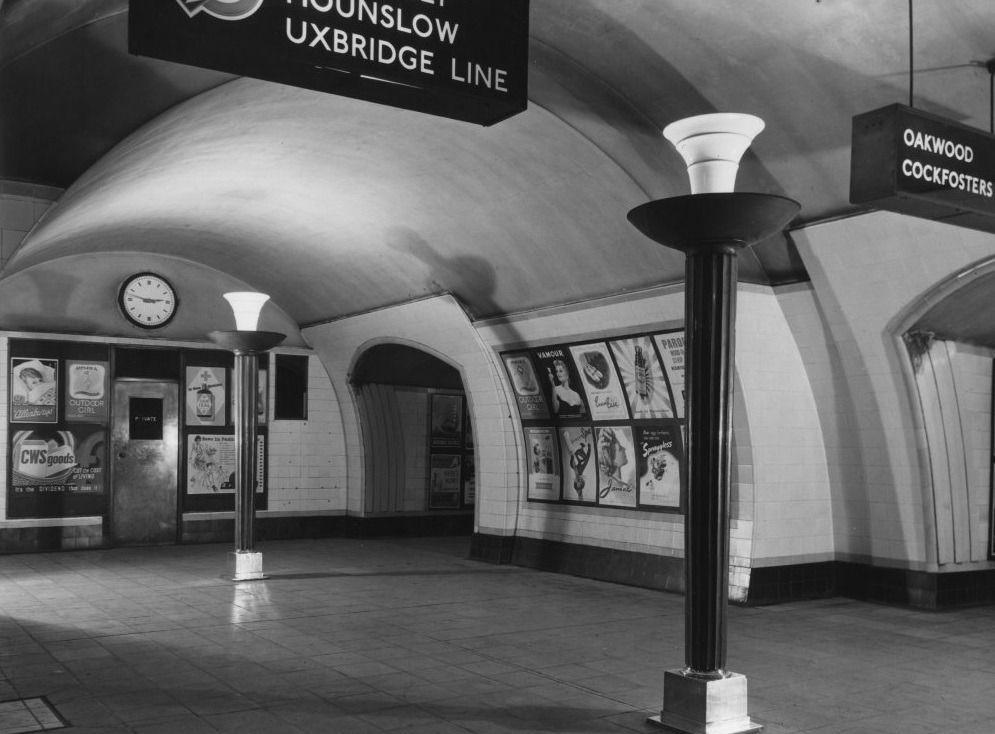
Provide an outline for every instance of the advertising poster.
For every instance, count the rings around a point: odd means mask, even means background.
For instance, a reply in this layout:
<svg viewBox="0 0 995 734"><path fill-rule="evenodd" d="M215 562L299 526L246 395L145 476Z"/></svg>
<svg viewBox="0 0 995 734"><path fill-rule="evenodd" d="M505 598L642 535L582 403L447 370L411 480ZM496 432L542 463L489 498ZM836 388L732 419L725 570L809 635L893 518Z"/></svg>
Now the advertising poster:
<svg viewBox="0 0 995 734"><path fill-rule="evenodd" d="M593 343L584 345L571 347L570 351L580 374L593 420L624 420L630 418L626 405L621 381L617 374L606 343Z"/></svg>
<svg viewBox="0 0 995 734"><path fill-rule="evenodd" d="M637 460L633 447L632 429L627 426L608 426L596 428L597 441L596 454L599 483L599 504L608 506L625 507L636 507L637 502L636 483Z"/></svg>
<svg viewBox="0 0 995 734"><path fill-rule="evenodd" d="M14 432L11 439L10 515L18 517L55 517L63 515L82 514L90 510L74 511L73 507L86 508L85 504L78 502L81 497L103 496L106 488L106 437L104 428L81 427L73 430L39 429Z"/></svg>
<svg viewBox="0 0 995 734"><path fill-rule="evenodd" d="M673 418L673 412L663 372L649 337L643 336L634 338L614 340L610 344L623 380L631 409L633 419L662 418Z"/></svg>
<svg viewBox="0 0 995 734"><path fill-rule="evenodd" d="M560 428L563 486L563 500L593 503L597 502L597 484L596 461L594 457L595 442L593 429L589 426Z"/></svg>
<svg viewBox="0 0 995 734"><path fill-rule="evenodd" d="M503 360L514 390L521 420L545 420L549 418L549 412L532 363L528 354L524 353L504 355Z"/></svg>
<svg viewBox="0 0 995 734"><path fill-rule="evenodd" d="M11 358L10 408L9 423L56 423L58 418L58 359Z"/></svg>
<svg viewBox="0 0 995 734"><path fill-rule="evenodd" d="M227 371L225 367L205 367L187 366L186 371L186 425L199 426L225 426L225 396Z"/></svg>
<svg viewBox="0 0 995 734"><path fill-rule="evenodd" d="M432 454L430 458L430 476L429 505L430 509L455 509L459 507L461 488L460 477L462 456L454 454Z"/></svg>
<svg viewBox="0 0 995 734"><path fill-rule="evenodd" d="M560 491L559 462L557 458L557 443L554 429L549 427L525 428L525 438L529 471L528 500L560 500Z"/></svg>
<svg viewBox="0 0 995 734"><path fill-rule="evenodd" d="M655 335L655 340L670 383L674 402L674 410L677 418L681 419L685 418L685 405L686 401L685 386L685 336L683 331Z"/></svg>
<svg viewBox="0 0 995 734"><path fill-rule="evenodd" d="M236 477L236 444L234 435L206 434L189 434L187 438L187 494L203 494L234 493ZM263 491L265 480L265 437L258 434L256 456L257 494Z"/></svg>
<svg viewBox="0 0 995 734"><path fill-rule="evenodd" d="M108 364L104 362L97 362L66 360L66 375L67 393L65 409L65 421L70 422L82 422L105 423L109 414L108 391Z"/></svg>
<svg viewBox="0 0 995 734"><path fill-rule="evenodd" d="M458 395L432 394L431 399L431 446L436 447L461 447L463 442L462 429L463 397Z"/></svg>
<svg viewBox="0 0 995 734"><path fill-rule="evenodd" d="M679 455L680 451L673 428L656 426L636 427L636 437L639 484L639 504L677 509L680 505L681 489Z"/></svg>
<svg viewBox="0 0 995 734"><path fill-rule="evenodd" d="M552 347L535 351L534 355L540 382L547 397L551 415L555 418L578 418L587 416L587 409L581 393L580 381L573 363L565 348Z"/></svg>
<svg viewBox="0 0 995 734"><path fill-rule="evenodd" d="M475 456L472 454L463 454L462 478L463 492L463 504L469 506L475 505Z"/></svg>

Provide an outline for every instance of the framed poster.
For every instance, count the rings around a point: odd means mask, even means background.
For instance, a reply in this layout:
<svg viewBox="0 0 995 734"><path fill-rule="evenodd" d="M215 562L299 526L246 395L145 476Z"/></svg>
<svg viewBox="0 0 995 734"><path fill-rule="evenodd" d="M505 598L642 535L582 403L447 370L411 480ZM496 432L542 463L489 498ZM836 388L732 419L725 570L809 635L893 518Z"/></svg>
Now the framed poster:
<svg viewBox="0 0 995 734"><path fill-rule="evenodd" d="M109 403L108 399L109 375L108 362L66 360L66 376L67 392L65 410L65 421L72 422L106 423L109 416Z"/></svg>
<svg viewBox="0 0 995 734"><path fill-rule="evenodd" d="M431 398L431 432L430 436L431 446L435 447L452 448L461 447L463 443L463 396L441 393L432 393Z"/></svg>
<svg viewBox="0 0 995 734"><path fill-rule="evenodd" d="M581 392L580 382L574 363L565 347L552 347L534 352L535 363L547 398L551 416L558 419L567 418L582 418L588 415L587 407Z"/></svg>
<svg viewBox="0 0 995 734"><path fill-rule="evenodd" d="M673 399L675 418L684 419L686 399L685 388L685 336L683 330L654 335L654 339L659 351L671 389Z"/></svg>
<svg viewBox="0 0 995 734"><path fill-rule="evenodd" d="M638 478L638 504L679 510L681 503L681 485L682 463L679 457L683 455L674 427L668 426L640 426L635 429L637 451Z"/></svg>
<svg viewBox="0 0 995 734"><path fill-rule="evenodd" d="M185 423L189 426L226 426L225 406L226 402L226 388L227 368L219 366L186 366L186 418Z"/></svg>
<svg viewBox="0 0 995 734"><path fill-rule="evenodd" d="M523 420L545 420L549 418L549 410L542 392L534 366L528 353L522 352L503 355L503 360L514 391L520 415Z"/></svg>
<svg viewBox="0 0 995 734"><path fill-rule="evenodd" d="M593 428L589 426L563 427L559 430L561 450L563 485L563 500L594 504L597 500L597 480L596 461L594 457L595 441Z"/></svg>
<svg viewBox="0 0 995 734"><path fill-rule="evenodd" d="M635 419L668 418L674 415L669 393L662 369L651 341L648 335L611 341L611 348L623 380L631 411L631 417Z"/></svg>
<svg viewBox="0 0 995 734"><path fill-rule="evenodd" d="M528 499L548 500L555 501L560 499L560 486L559 463L557 456L557 441L554 427L526 427L525 434L528 468Z"/></svg>
<svg viewBox="0 0 995 734"><path fill-rule="evenodd" d="M11 466L8 500L8 517L16 518L78 516L103 513L106 507L106 431L103 427L80 426L69 430L58 430L54 428L36 428L12 431L10 448Z"/></svg>
<svg viewBox="0 0 995 734"><path fill-rule="evenodd" d="M460 504L461 485L460 480L462 457L457 454L431 454L430 462L429 509L458 509Z"/></svg>
<svg viewBox="0 0 995 734"><path fill-rule="evenodd" d="M471 506L475 504L475 457L473 453L468 453L463 455L462 473L462 484L463 494L462 501L464 506Z"/></svg>
<svg viewBox="0 0 995 734"><path fill-rule="evenodd" d="M58 419L58 359L20 358L11 358L10 385L10 402L9 423L56 423Z"/></svg>
<svg viewBox="0 0 995 734"><path fill-rule="evenodd" d="M635 507L637 503L636 482L636 462L631 427L617 425L597 427L597 460L599 484L599 504L618 507Z"/></svg>
<svg viewBox="0 0 995 734"><path fill-rule="evenodd" d="M582 384L587 394L587 400L593 420L624 420L630 418L626 403L622 383L616 370L608 348L604 342L569 347L580 375Z"/></svg>
<svg viewBox="0 0 995 734"><path fill-rule="evenodd" d="M228 434L208 434L196 433L187 435L187 478L186 491L187 495L230 494L235 493L236 469L236 449L235 436ZM257 434L256 467L256 494L263 492L265 485L265 436Z"/></svg>

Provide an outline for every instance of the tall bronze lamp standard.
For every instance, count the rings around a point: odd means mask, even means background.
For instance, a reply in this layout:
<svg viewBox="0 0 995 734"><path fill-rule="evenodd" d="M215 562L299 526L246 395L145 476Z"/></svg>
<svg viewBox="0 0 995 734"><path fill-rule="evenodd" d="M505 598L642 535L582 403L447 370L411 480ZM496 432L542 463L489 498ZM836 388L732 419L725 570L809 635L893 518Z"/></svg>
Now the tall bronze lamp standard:
<svg viewBox="0 0 995 734"><path fill-rule="evenodd" d="M211 331L208 336L215 344L234 353L234 372L233 381L236 463L235 486L235 551L231 555L232 581L245 581L266 578L263 572L262 553L254 550L255 491L257 482L256 469L258 370L258 355L274 347L286 338L284 334L257 330L260 312L269 295L253 292L231 292L223 294L234 312L236 331Z"/></svg>
<svg viewBox="0 0 995 734"><path fill-rule="evenodd" d="M743 114L717 113L688 118L668 125L663 134L686 160L692 195L651 201L628 212L628 220L650 239L686 254L685 315L688 411L688 496L685 529L685 668L665 672L663 710L649 720L671 730L696 734L743 734L763 729L748 716L746 677L725 670L728 591L729 515L734 339L738 251L782 230L799 210L799 203L780 196L733 192L739 161L764 124L759 118Z"/></svg>

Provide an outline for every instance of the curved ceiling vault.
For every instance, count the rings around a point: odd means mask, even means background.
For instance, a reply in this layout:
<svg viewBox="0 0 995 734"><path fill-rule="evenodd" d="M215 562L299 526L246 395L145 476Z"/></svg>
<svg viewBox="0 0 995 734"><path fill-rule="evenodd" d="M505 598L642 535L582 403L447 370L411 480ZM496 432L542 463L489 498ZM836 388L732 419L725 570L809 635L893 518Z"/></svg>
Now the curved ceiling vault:
<svg viewBox="0 0 995 734"><path fill-rule="evenodd" d="M686 174L659 130L675 118L717 110L752 112L768 122L741 166L738 189L789 195L803 204L797 225L852 213L848 198L850 119L860 112L907 100L907 8L905 2L770 0L687 3L676 0L532 0L528 111L488 128L126 54L126 0L5 0L0 7L0 178L67 189L0 273L0 328L45 329L58 322L40 314L50 283L80 315L72 330L135 336L114 313L106 291L131 268L159 269L178 280L196 307L161 333L171 339L201 338L210 328L228 328L218 301L222 286L251 287L273 295L268 317L283 330L448 291L459 297L472 317L488 317L641 289L683 278L683 256L650 243L626 222L626 211L652 198L686 193ZM992 0L922 3L916 29L917 107L980 127L987 126L987 73L974 62L995 55ZM807 278L787 236L759 244L741 258L741 279L778 284Z"/></svg>

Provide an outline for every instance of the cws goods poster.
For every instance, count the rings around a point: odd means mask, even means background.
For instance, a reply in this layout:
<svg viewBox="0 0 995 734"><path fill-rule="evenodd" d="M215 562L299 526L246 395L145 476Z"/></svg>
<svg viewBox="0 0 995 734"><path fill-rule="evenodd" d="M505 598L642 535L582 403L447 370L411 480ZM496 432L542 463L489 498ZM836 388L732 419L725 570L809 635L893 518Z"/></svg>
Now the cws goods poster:
<svg viewBox="0 0 995 734"><path fill-rule="evenodd" d="M70 422L81 422L104 423L108 420L108 364L104 362L90 362L66 360L67 396L65 410L65 421Z"/></svg>
<svg viewBox="0 0 995 734"><path fill-rule="evenodd" d="M532 361L527 353L516 353L502 356L515 393L520 415L523 420L540 419L547 419L549 414Z"/></svg>
<svg viewBox="0 0 995 734"><path fill-rule="evenodd" d="M633 507L637 506L636 483L636 459L633 447L632 429L627 426L608 426L597 428L597 462L599 478L599 504L620 507Z"/></svg>
<svg viewBox="0 0 995 734"><path fill-rule="evenodd" d="M680 454L676 436L671 428L649 426L636 428L639 483L639 504L676 508L680 507L681 491L681 462L678 458Z"/></svg>
<svg viewBox="0 0 995 734"><path fill-rule="evenodd" d="M685 416L685 405L686 401L685 388L685 336L683 331L673 332L655 335L654 339L659 350L670 384L673 397L676 417L682 420Z"/></svg>
<svg viewBox="0 0 995 734"><path fill-rule="evenodd" d="M597 478L596 469L597 463L594 457L595 442L593 429L587 425L580 427L566 427L560 429L563 485L563 499L580 502L595 503L597 499Z"/></svg>
<svg viewBox="0 0 995 734"><path fill-rule="evenodd" d="M559 418L567 418L586 417L587 410L580 392L580 383L572 361L569 357L565 348L548 348L534 352L544 390L548 397L550 409L553 416Z"/></svg>
<svg viewBox="0 0 995 734"><path fill-rule="evenodd" d="M102 506L106 487L105 432L104 428L82 427L72 430L39 429L14 432L11 439L11 474L8 513L10 517L56 517L70 515L92 514L101 510L92 503L94 499Z"/></svg>
<svg viewBox="0 0 995 734"><path fill-rule="evenodd" d="M646 336L611 341L611 347L623 379L631 410L633 419L662 418L673 417L673 411L663 372L650 339Z"/></svg>
<svg viewBox="0 0 995 734"><path fill-rule="evenodd" d="M554 428L537 427L525 429L526 448L529 471L528 499L560 500L560 487L559 462L557 456L557 443Z"/></svg>
<svg viewBox="0 0 995 734"><path fill-rule="evenodd" d="M9 423L56 423L58 419L58 359L11 358Z"/></svg>
<svg viewBox="0 0 995 734"><path fill-rule="evenodd" d="M570 347L570 351L581 377L581 381L587 394L592 420L623 420L629 418L622 386L610 356L607 345L601 342L583 345Z"/></svg>

